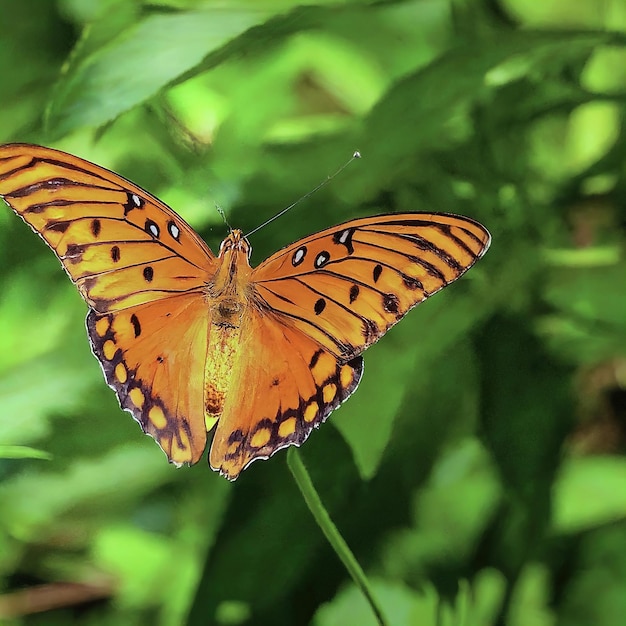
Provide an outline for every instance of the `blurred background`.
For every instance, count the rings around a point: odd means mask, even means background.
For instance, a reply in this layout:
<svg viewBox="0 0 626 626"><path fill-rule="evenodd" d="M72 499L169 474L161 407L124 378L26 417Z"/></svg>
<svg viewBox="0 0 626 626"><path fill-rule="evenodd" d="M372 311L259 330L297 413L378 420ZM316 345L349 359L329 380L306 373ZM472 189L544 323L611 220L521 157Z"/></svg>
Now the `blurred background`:
<svg viewBox="0 0 626 626"><path fill-rule="evenodd" d="M626 622L626 100L626 2L620 0L458 0L356 1L62 0L0 0L0 141L32 142L60 148L116 171L157 195L182 215L216 249L227 230L215 207L221 206L232 226L249 230L306 193L360 149L363 157L311 198L252 237L253 264L302 236L351 218L385 212L423 210L461 213L484 223L494 236L491 249L468 275L421 306L365 354L365 374L358 391L300 450L324 504L369 577L390 625L617 626ZM209 470L206 463L176 470L127 413L122 413L89 348L84 329L86 307L49 249L8 208L0 205L0 623L15 626L153 624L369 626L375 619L308 511L281 454L252 465L233 485Z"/></svg>

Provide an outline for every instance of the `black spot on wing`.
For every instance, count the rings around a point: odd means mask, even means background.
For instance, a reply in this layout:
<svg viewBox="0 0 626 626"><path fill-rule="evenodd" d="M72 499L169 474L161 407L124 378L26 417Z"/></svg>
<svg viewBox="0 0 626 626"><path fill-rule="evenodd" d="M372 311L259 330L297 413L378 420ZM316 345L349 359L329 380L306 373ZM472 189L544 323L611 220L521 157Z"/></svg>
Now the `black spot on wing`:
<svg viewBox="0 0 626 626"><path fill-rule="evenodd" d="M316 257L314 263L315 268L319 269L320 268L327 264L330 259L330 254L326 251L321 251Z"/></svg>
<svg viewBox="0 0 626 626"><path fill-rule="evenodd" d="M321 349L314 353L314 354L309 364L309 369L311 369L315 368L320 356L325 352Z"/></svg>
<svg viewBox="0 0 626 626"><path fill-rule="evenodd" d="M339 231L333 234L333 242L338 245L343 245L346 247L348 254L352 254L354 251L352 240L355 229L353 228L348 228L341 231Z"/></svg>
<svg viewBox="0 0 626 626"><path fill-rule="evenodd" d="M128 192L127 195L127 200L124 206L124 216L126 216L133 210L138 209L142 209L145 204L144 200L139 195Z"/></svg>
<svg viewBox="0 0 626 626"><path fill-rule="evenodd" d="M238 444L234 451L225 455L227 460L231 460L237 458L241 453L241 447L246 438L245 434L241 429L237 429L231 433L228 439L229 446L234 446L232 445Z"/></svg>
<svg viewBox="0 0 626 626"><path fill-rule="evenodd" d="M294 253L292 257L292 266L296 267L301 264L304 260L307 254L307 250L306 246L302 246L297 249Z"/></svg>
<svg viewBox="0 0 626 626"><path fill-rule="evenodd" d="M412 290L419 289L424 291L423 284L418 279L407 276L403 274L402 279L404 284L407 288Z"/></svg>
<svg viewBox="0 0 626 626"><path fill-rule="evenodd" d="M399 301L396 295L391 293L383 294L383 307L386 312L394 314L397 314L399 310Z"/></svg>
<svg viewBox="0 0 626 626"><path fill-rule="evenodd" d="M139 320L135 314L131 314L130 321L133 327L135 337L139 337L141 333L141 326Z"/></svg>
<svg viewBox="0 0 626 626"><path fill-rule="evenodd" d="M152 282L154 275L154 271L152 267L150 266L145 266L143 270L143 276L147 283L148 282Z"/></svg>
<svg viewBox="0 0 626 626"><path fill-rule="evenodd" d="M316 315L320 315L324 310L326 306L326 302L324 298L319 298L316 302L314 306L314 310Z"/></svg>
<svg viewBox="0 0 626 626"><path fill-rule="evenodd" d="M145 231L153 237L158 239L160 234L160 229L157 223L150 219L146 219L145 225L144 227Z"/></svg>
<svg viewBox="0 0 626 626"><path fill-rule="evenodd" d="M67 245L65 255L63 255L63 260L76 264L82 260L82 256L85 251L86 247L85 245L71 243Z"/></svg>
<svg viewBox="0 0 626 626"><path fill-rule="evenodd" d="M357 298L360 290L358 285L354 284L350 287L349 297L349 301L351 305Z"/></svg>
<svg viewBox="0 0 626 626"><path fill-rule="evenodd" d="M381 265L379 264L378 264L374 267L373 272L373 278L375 284L379 279L383 269Z"/></svg>
<svg viewBox="0 0 626 626"><path fill-rule="evenodd" d="M64 233L69 227L70 223L67 221L60 221L56 222L52 222L46 225L46 230L51 230L51 231Z"/></svg>
<svg viewBox="0 0 626 626"><path fill-rule="evenodd" d="M180 229L174 221L170 220L167 224L167 228L169 233L175 241L180 242Z"/></svg>

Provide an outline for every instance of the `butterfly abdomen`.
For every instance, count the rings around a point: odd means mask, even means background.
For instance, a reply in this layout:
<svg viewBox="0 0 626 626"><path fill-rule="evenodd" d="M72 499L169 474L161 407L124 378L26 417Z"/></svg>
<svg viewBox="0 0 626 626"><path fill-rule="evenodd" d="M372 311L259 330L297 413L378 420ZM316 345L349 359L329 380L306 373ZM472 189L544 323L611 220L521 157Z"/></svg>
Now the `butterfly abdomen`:
<svg viewBox="0 0 626 626"><path fill-rule="evenodd" d="M233 318L227 323L212 320L209 325L208 336L208 348L204 374L205 408L206 414L205 419L208 431L212 428L222 412L224 403L231 381L231 375L236 365L236 359L239 349L239 343L241 331L240 316L239 323L235 324Z"/></svg>

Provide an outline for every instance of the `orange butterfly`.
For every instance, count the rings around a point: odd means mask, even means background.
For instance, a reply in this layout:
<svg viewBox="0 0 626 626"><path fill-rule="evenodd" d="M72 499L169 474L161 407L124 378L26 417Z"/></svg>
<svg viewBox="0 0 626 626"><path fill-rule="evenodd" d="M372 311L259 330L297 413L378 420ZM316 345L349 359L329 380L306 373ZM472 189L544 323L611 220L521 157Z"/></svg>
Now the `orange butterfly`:
<svg viewBox="0 0 626 626"><path fill-rule="evenodd" d="M66 153L34 145L14 144L0 147L0 196L52 248L88 305L87 327L91 347L123 408L131 413L175 465L197 462L205 449L208 432L217 424L210 451L210 466L232 481L255 459L266 459L281 448L299 444L356 390L364 368L360 354L416 305L462 275L485 253L491 240L487 229L471 219L447 214L411 213L383 215L349 221L305 238L281 250L253 269L249 264L251 246L240 230L233 230L222 243L217 257L181 218L152 195L114 173Z"/></svg>

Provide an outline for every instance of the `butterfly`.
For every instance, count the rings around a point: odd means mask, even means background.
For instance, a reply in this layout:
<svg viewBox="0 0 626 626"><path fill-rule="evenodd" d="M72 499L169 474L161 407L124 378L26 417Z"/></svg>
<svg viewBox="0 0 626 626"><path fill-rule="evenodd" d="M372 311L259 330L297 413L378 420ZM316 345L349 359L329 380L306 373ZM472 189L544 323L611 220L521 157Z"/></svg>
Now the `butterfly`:
<svg viewBox="0 0 626 626"><path fill-rule="evenodd" d="M149 193L120 176L68 153L34 145L12 144L0 146L0 196L51 247L89 307L86 323L91 347L121 405L159 445L174 465L195 464L205 451L208 433L215 428L209 455L210 466L232 481L255 459L265 459L289 445L299 446L358 386L363 370L362 352L382 336L412 308L464 274L489 249L490 235L482 225L468 218L444 213L397 213L351 220L304 238L273 254L256 268L250 266L251 245L240 230L233 230L223 241L217 256L181 217Z"/></svg>

